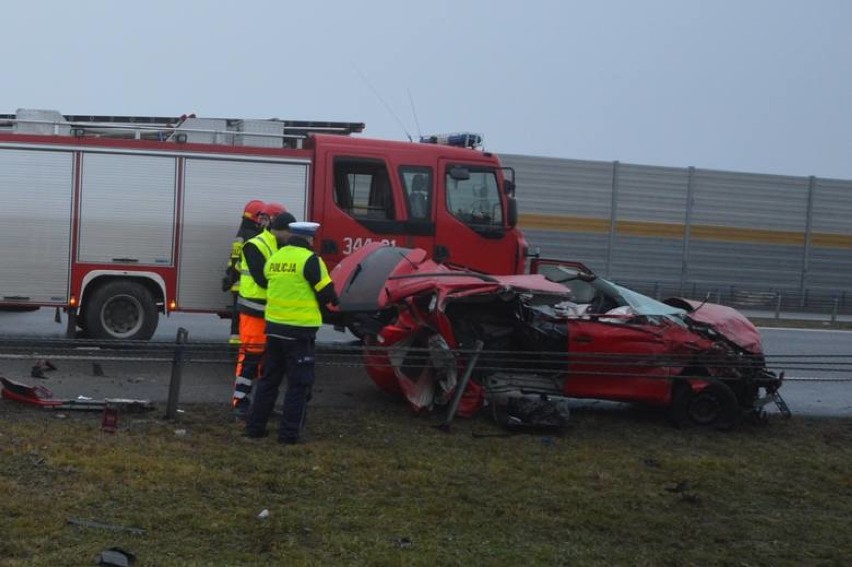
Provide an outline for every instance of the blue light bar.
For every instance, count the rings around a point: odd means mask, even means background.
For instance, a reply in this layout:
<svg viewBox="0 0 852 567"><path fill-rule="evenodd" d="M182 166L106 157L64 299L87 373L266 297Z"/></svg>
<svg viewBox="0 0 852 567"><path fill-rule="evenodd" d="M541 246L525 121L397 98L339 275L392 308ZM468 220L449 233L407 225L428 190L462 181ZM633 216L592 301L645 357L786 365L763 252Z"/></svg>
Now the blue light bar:
<svg viewBox="0 0 852 567"><path fill-rule="evenodd" d="M482 144L482 136L478 134L468 133L455 133L448 134L425 136L421 136L420 143L428 143L446 145L458 147L476 148Z"/></svg>

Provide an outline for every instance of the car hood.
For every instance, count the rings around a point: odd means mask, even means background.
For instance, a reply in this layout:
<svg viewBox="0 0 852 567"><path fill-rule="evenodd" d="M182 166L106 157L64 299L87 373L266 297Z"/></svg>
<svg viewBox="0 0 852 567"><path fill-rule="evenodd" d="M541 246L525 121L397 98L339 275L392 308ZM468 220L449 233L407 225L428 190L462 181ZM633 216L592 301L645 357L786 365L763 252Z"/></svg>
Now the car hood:
<svg viewBox="0 0 852 567"><path fill-rule="evenodd" d="M539 275L518 275L494 276L447 267L428 258L426 251L392 246L381 243L371 243L341 261L330 274L339 299L339 312L376 312L404 299L428 291L437 292L440 297L469 295L507 290L541 292L558 295L567 295L564 285L554 283Z"/></svg>
<svg viewBox="0 0 852 567"><path fill-rule="evenodd" d="M759 331L746 317L736 310L726 306L680 298L672 298L665 301L666 304L682 308L687 311L687 317L695 321L711 326L722 335L748 352L758 354L763 352L761 337Z"/></svg>

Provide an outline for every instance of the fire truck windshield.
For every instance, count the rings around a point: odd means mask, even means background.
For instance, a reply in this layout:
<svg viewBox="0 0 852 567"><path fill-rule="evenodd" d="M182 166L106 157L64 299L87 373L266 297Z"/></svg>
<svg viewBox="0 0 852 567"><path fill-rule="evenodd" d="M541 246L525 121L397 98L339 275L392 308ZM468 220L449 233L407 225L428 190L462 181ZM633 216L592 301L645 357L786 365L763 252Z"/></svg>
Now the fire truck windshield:
<svg viewBox="0 0 852 567"><path fill-rule="evenodd" d="M446 205L451 214L466 224L476 227L502 227L504 218L502 202L498 184L496 172L491 169L468 167L469 179L458 179L458 175L452 177L449 168L445 175L446 189Z"/></svg>

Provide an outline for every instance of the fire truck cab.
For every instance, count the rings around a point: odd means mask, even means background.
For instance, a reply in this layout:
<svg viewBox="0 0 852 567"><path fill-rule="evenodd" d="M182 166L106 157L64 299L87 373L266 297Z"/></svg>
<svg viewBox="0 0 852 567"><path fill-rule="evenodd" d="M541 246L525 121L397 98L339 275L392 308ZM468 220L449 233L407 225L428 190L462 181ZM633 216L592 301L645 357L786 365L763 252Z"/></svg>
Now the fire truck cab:
<svg viewBox="0 0 852 567"><path fill-rule="evenodd" d="M524 268L524 241L516 229L517 211L512 191L514 175L506 175L495 155L464 147L435 144L371 140L325 135L314 135L307 142L314 153L312 160L315 166L310 217L323 225L317 240L320 244L319 252L331 267L366 243L382 241L401 246L420 246L431 251L435 259L489 273L521 273Z"/></svg>
<svg viewBox="0 0 852 567"><path fill-rule="evenodd" d="M517 228L513 173L492 154L476 149L482 140L475 135L431 136L418 143L374 140L351 136L364 130L363 123L170 117L70 116L54 111L21 109L12 115L0 115L0 253L0 307L57 307L68 313L66 335L75 336L78 327L90 338L147 340L155 333L159 315L177 311L228 314L229 296L219 285L244 203L252 199L280 202L298 218L322 223L315 246L330 268L365 244L376 241L429 250L439 260L486 273L521 273L525 266L526 242Z"/></svg>

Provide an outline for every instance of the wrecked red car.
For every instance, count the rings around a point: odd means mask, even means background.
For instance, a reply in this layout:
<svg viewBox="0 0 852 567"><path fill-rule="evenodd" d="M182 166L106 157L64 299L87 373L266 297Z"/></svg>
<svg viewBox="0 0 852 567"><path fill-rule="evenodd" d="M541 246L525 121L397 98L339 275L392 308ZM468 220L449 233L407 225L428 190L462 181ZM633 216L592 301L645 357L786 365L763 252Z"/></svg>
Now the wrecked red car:
<svg viewBox="0 0 852 567"><path fill-rule="evenodd" d="M374 243L349 256L331 272L340 301L339 314L364 341L366 370L382 391L404 396L416 411L446 405L466 417L486 406L505 425L554 425L566 420L570 399L596 399L639 403L664 408L675 423L727 428L745 415L760 415L769 401L789 413L778 393L783 378L766 369L759 331L742 315L729 307L677 298L661 302L600 278L580 263L535 260L531 275L491 276L436 263L424 251Z"/></svg>

